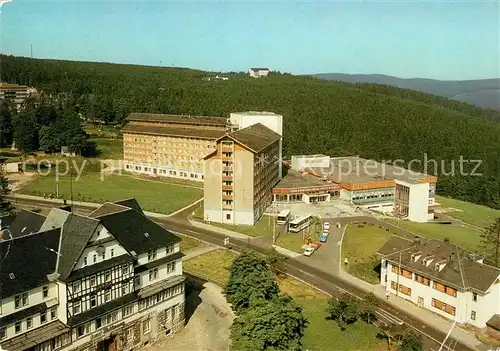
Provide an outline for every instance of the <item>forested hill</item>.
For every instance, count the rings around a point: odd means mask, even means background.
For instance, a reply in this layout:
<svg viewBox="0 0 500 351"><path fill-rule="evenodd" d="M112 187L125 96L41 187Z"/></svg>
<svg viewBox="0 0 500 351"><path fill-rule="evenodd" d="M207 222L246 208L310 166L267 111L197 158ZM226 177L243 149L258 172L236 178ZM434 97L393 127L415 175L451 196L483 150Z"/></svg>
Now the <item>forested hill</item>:
<svg viewBox="0 0 500 351"><path fill-rule="evenodd" d="M466 104L456 103L430 95L384 86L330 82L314 78L275 74L263 79L252 79L243 74L230 74L228 81L214 80L207 81L202 78L216 74L186 69L31 59L3 56L2 61L2 79L12 83L31 84L47 93L63 93L67 99L71 99L85 117L119 123L130 111L183 114L194 114L228 116L230 112L246 110L266 110L282 114L284 118L284 155L315 153L323 153L331 155L357 155L382 161L401 159L405 161L431 159L437 160L439 194L500 208L500 122L500 113L481 110ZM482 176L459 175L471 171L476 163L465 163L461 168L459 163L461 155L463 160L483 160L478 171ZM413 170L423 170L413 161ZM434 163L429 162L431 174ZM451 173L453 165L455 176L447 175Z"/></svg>

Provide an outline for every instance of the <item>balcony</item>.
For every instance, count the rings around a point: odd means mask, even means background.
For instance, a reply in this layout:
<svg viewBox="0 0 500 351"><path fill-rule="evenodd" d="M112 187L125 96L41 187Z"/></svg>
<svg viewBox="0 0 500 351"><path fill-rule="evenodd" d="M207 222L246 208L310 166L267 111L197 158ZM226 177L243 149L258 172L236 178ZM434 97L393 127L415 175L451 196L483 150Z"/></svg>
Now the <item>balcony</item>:
<svg viewBox="0 0 500 351"><path fill-rule="evenodd" d="M225 161L232 161L233 159L233 157L231 156L226 156L222 155L222 160Z"/></svg>
<svg viewBox="0 0 500 351"><path fill-rule="evenodd" d="M222 169L222 171L233 171L233 166L223 166Z"/></svg>
<svg viewBox="0 0 500 351"><path fill-rule="evenodd" d="M233 200L233 195L222 195L222 199L225 200Z"/></svg>
<svg viewBox="0 0 500 351"><path fill-rule="evenodd" d="M222 180L231 181L233 181L233 177L232 175L228 176L230 175L222 175Z"/></svg>
<svg viewBox="0 0 500 351"><path fill-rule="evenodd" d="M222 185L222 190L233 190L233 186L231 185Z"/></svg>
<svg viewBox="0 0 500 351"><path fill-rule="evenodd" d="M233 152L233 148L232 146L228 146L222 145L221 150L222 148L222 152L231 152L231 153Z"/></svg>

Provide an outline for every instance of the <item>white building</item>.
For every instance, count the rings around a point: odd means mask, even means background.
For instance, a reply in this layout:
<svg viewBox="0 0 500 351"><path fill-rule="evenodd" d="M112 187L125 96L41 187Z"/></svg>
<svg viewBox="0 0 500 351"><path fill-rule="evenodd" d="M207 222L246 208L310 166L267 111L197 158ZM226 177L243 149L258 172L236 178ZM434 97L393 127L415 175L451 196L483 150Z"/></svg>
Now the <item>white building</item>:
<svg viewBox="0 0 500 351"><path fill-rule="evenodd" d="M250 68L248 71L250 77L258 78L263 77L267 77L267 76L269 73L269 69L267 68Z"/></svg>
<svg viewBox="0 0 500 351"><path fill-rule="evenodd" d="M182 254L179 247L180 239L146 217L134 199L104 204L87 217L76 215L60 209L53 209L33 234L25 228L3 236L11 239L0 241L0 254L2 266L0 273L0 348L9 351L36 350L50 351L55 349L84 351L105 350L132 350L156 339L160 336L177 331L184 326L184 277L182 273ZM19 228L15 218L8 230Z"/></svg>
<svg viewBox="0 0 500 351"><path fill-rule="evenodd" d="M393 213L398 217L418 222L427 222L435 217L429 207L435 205L435 197L437 177L431 176L388 164L362 158L355 156L330 158L324 155L303 155L301 156L292 156L291 168L296 171L313 175L328 182L332 182L341 185L340 198L362 208L378 212Z"/></svg>
<svg viewBox="0 0 500 351"><path fill-rule="evenodd" d="M282 163L283 157L282 153L283 137L283 116L272 112L262 111L247 111L241 112L231 113L228 122L231 130L238 130L252 126L260 123L281 136L279 143L279 164L279 177L281 180L282 174ZM270 162L275 160L266 160Z"/></svg>
<svg viewBox="0 0 500 351"><path fill-rule="evenodd" d="M381 263L381 283L390 294L408 300L421 307L462 324L470 324L480 328L489 327L492 321L499 318L500 310L500 269L484 264L482 257L466 251L455 245L434 239L428 240L420 239L410 240L399 237L393 236L377 251L382 256Z"/></svg>

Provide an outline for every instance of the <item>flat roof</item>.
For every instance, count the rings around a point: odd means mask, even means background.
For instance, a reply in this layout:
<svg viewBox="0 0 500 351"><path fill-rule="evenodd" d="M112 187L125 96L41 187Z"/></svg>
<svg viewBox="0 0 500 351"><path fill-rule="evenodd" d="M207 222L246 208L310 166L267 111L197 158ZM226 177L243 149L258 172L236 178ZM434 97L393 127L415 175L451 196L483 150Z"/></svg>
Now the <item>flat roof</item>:
<svg viewBox="0 0 500 351"><path fill-rule="evenodd" d="M125 133L130 133L152 135L170 136L179 137L194 137L204 139L216 140L225 134L225 130L219 130L201 129L164 126L160 125L142 125L130 122L123 127L122 132Z"/></svg>
<svg viewBox="0 0 500 351"><path fill-rule="evenodd" d="M278 116L280 115L273 112L263 111L244 111L240 112L234 112L230 114L245 115L251 115L268 116Z"/></svg>
<svg viewBox="0 0 500 351"><path fill-rule="evenodd" d="M286 193L290 192L297 193L301 191L318 191L325 190L323 191L334 190L340 190L340 186L335 183L329 183L325 181L320 179L314 175L306 174L289 169L287 174L283 177L273 189L273 193Z"/></svg>
<svg viewBox="0 0 500 351"><path fill-rule="evenodd" d="M165 123L186 124L195 125L203 125L220 126L225 127L227 124L227 117L203 116L181 115L162 114L140 113L132 113L125 119L128 121L148 122Z"/></svg>
<svg viewBox="0 0 500 351"><path fill-rule="evenodd" d="M436 182L438 178L426 174L387 164L354 156L342 157L330 158L330 167L310 167L303 170L318 177L328 179L334 182L345 185L352 185L354 190L358 190L389 187L395 186L395 180L406 182L412 184L417 184L427 182Z"/></svg>
<svg viewBox="0 0 500 351"><path fill-rule="evenodd" d="M27 89L28 87L29 86L15 84L7 83L0 83L0 89Z"/></svg>

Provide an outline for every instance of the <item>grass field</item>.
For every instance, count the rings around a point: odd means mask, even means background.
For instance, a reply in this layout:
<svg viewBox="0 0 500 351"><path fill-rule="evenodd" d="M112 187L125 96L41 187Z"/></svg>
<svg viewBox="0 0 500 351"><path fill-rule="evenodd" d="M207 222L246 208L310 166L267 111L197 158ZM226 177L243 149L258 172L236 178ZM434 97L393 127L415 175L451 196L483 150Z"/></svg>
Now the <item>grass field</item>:
<svg viewBox="0 0 500 351"><path fill-rule="evenodd" d="M452 244L453 243L471 251L477 250L480 243L480 231L468 227L456 225L452 225L432 223L420 223L408 221L399 221L399 225L400 227L413 232L424 237L431 238L436 238L442 240L448 238ZM390 220L390 223L398 225L396 220Z"/></svg>
<svg viewBox="0 0 500 351"><path fill-rule="evenodd" d="M277 238L276 245L280 246L298 253L303 253L302 245L307 244L307 239L310 237L313 242L318 241L322 230L322 224L318 217L314 217L314 223L309 227L304 230L303 233L293 233L289 232L280 234Z"/></svg>
<svg viewBox="0 0 500 351"><path fill-rule="evenodd" d="M377 338L378 330L375 326L360 322L348 326L347 330L341 331L335 322L327 320L325 312L329 298L328 296L312 288L301 282L287 276L279 276L277 282L281 291L293 297L299 306L301 306L310 323L305 332L303 339L304 349L311 350L387 350L387 343ZM226 283L229 275L228 270L232 262L236 258L236 254L223 250L218 250L194 258L184 263L184 270L190 273L204 277L210 277L215 280Z"/></svg>
<svg viewBox="0 0 500 351"><path fill-rule="evenodd" d="M444 209L449 209L446 213L447 215L479 227L485 228L491 225L496 218L500 217L500 210L492 209L488 207L445 197L437 196L436 201L441 204Z"/></svg>
<svg viewBox="0 0 500 351"><path fill-rule="evenodd" d="M194 238L188 237L189 236L178 235L182 240L180 244L180 250L184 253L188 251L196 248L203 245L204 244L200 241Z"/></svg>
<svg viewBox="0 0 500 351"><path fill-rule="evenodd" d="M377 256L376 252L390 237L393 233L375 225L365 224L349 224L344 235L342 246L342 263L347 256L349 263L347 269L349 273L372 284L379 284L380 280L378 267L381 259Z"/></svg>
<svg viewBox="0 0 500 351"><path fill-rule="evenodd" d="M97 147L98 153L97 157L101 159L123 160L123 139L101 138L91 138L90 140L95 142Z"/></svg>
<svg viewBox="0 0 500 351"><path fill-rule="evenodd" d="M232 251L220 249L220 250L213 251L193 258L184 262L183 263L183 269L187 272L205 279L213 280L223 286L226 284L229 277L229 268L234 259L238 256Z"/></svg>
<svg viewBox="0 0 500 351"><path fill-rule="evenodd" d="M73 200L98 203L102 203L108 201L113 201L135 197L143 209L146 211L168 214L194 202L202 197L202 190L157 182L149 182L126 176L120 176L116 174L104 176L104 181L101 181L100 172L89 170L82 175L76 182L75 177L71 183L69 176L62 176L59 180L59 198L70 199L70 191L72 182L73 196ZM50 175L44 176L39 176L20 190L20 193L29 195L42 196L45 194L51 194L56 195L56 178L53 171Z"/></svg>
<svg viewBox="0 0 500 351"><path fill-rule="evenodd" d="M233 231L250 236L255 237L270 235L272 235L272 230L273 221L271 217L264 214L256 224L252 226L242 225L235 225L225 224L213 222L207 223L209 222L204 221L203 212L203 204L199 204L201 205L194 211L194 214L191 219L209 224L213 226Z"/></svg>

